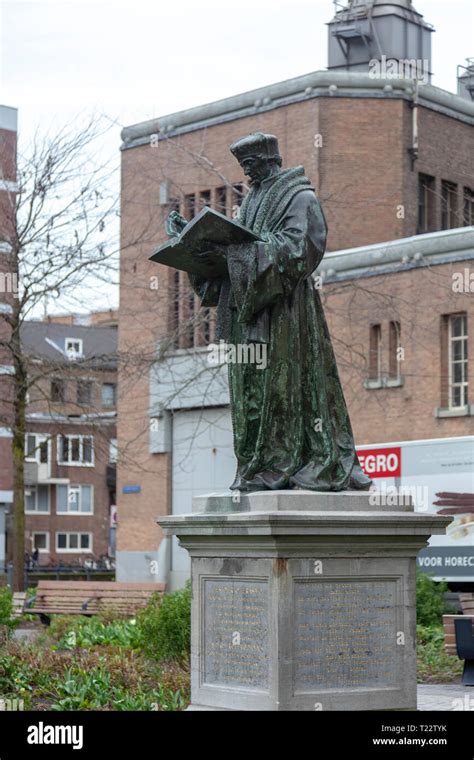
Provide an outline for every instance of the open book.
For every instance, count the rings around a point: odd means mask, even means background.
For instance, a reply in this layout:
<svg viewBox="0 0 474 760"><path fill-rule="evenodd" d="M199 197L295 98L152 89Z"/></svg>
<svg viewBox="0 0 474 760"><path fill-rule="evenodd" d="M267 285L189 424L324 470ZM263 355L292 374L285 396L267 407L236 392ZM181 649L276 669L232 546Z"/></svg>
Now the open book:
<svg viewBox="0 0 474 760"><path fill-rule="evenodd" d="M256 234L237 222L206 206L186 226L180 234L162 245L151 255L150 260L193 274L205 277L215 277L227 275L227 264L225 254L209 248L209 243L223 245L254 242L261 240ZM197 253L207 253L206 262L200 259Z"/></svg>

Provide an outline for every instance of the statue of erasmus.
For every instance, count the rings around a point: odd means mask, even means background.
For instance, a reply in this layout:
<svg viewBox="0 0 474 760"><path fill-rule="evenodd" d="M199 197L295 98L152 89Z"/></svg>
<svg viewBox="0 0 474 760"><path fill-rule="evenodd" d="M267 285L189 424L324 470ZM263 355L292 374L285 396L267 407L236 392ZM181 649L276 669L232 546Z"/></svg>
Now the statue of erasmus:
<svg viewBox="0 0 474 760"><path fill-rule="evenodd" d="M238 221L257 235L263 241L225 245L228 275L208 279L192 274L190 280L204 307L217 306L217 338L235 346L260 343L266 345L266 367L237 362L229 364L230 399L237 470L231 489L246 491L299 488L318 491L367 490L372 481L363 473L356 454L351 426L321 301L312 277L324 254L328 228L320 204L302 167L283 169L276 136L256 132L233 143L229 148L249 178L251 188L241 206ZM172 236L180 233L188 221L173 211L167 222L167 232Z"/></svg>

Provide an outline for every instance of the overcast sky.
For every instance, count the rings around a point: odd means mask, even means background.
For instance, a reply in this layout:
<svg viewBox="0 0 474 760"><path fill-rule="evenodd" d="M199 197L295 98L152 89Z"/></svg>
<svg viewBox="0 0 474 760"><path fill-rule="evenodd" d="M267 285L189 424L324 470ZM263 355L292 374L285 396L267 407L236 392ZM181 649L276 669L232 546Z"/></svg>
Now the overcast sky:
<svg viewBox="0 0 474 760"><path fill-rule="evenodd" d="M93 111L106 114L116 126L109 133L105 150L119 163L120 127L327 67L327 22L334 16L333 0L244 0L228 3L217 0L33 0L0 0L0 104L18 107L21 146L24 151L28 138L37 130L54 128ZM437 30L432 39L434 85L456 92L456 66L474 53L474 0L416 0L413 5Z"/></svg>
<svg viewBox="0 0 474 760"><path fill-rule="evenodd" d="M334 9L332 0L246 0L228 3L217 0L60 0L1 0L1 58L0 103L19 107L22 132L55 118L62 122L79 111L99 109L123 125L154 117L326 67L327 59L327 22L332 18ZM416 0L414 6L437 30L433 37L433 84L455 92L456 65L474 53L474 0Z"/></svg>

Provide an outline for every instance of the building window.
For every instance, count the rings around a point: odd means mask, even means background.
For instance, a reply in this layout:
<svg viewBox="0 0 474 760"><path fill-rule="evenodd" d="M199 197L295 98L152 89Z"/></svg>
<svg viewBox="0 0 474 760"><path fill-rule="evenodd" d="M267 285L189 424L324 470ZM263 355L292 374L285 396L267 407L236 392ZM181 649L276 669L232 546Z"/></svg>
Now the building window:
<svg viewBox="0 0 474 760"><path fill-rule="evenodd" d="M56 510L57 514L93 514L93 487L90 485L57 485L57 499Z"/></svg>
<svg viewBox="0 0 474 760"><path fill-rule="evenodd" d="M34 486L29 486L25 493L25 514L49 514L50 510L49 491L49 487L46 485L38 485Z"/></svg>
<svg viewBox="0 0 474 760"><path fill-rule="evenodd" d="M81 339L67 338L65 340L65 348L68 358L72 361L83 357L83 342Z"/></svg>
<svg viewBox="0 0 474 760"><path fill-rule="evenodd" d="M174 270L172 277L172 295L171 324L171 332L174 348L179 348L179 324L180 302L180 271Z"/></svg>
<svg viewBox="0 0 474 760"><path fill-rule="evenodd" d="M60 435L57 440L58 456L58 464L67 465L94 466L94 451L93 436Z"/></svg>
<svg viewBox="0 0 474 760"><path fill-rule="evenodd" d="M389 377L392 379L400 379L400 354L401 340L400 323L397 321L390 321L389 326Z"/></svg>
<svg viewBox="0 0 474 760"><path fill-rule="evenodd" d="M206 191L201 191L199 194L199 210L201 210L206 206L210 207L211 205L211 191L209 190L204 190Z"/></svg>
<svg viewBox="0 0 474 760"><path fill-rule="evenodd" d="M168 214L172 212L173 211L180 213L180 203L179 199L175 198L171 198L169 202Z"/></svg>
<svg viewBox="0 0 474 760"><path fill-rule="evenodd" d="M240 210L244 195L244 191L243 184L239 183L233 185L232 190L232 218L237 218Z"/></svg>
<svg viewBox="0 0 474 760"><path fill-rule="evenodd" d="M38 550L39 553L49 553L49 532L33 532L32 537L32 542L33 550Z"/></svg>
<svg viewBox="0 0 474 760"><path fill-rule="evenodd" d="M25 460L35 462L39 464L47 464L49 460L49 441L46 436L37 434L27 433L25 437Z"/></svg>
<svg viewBox="0 0 474 760"><path fill-rule="evenodd" d="M116 405L116 383L103 383L101 390L101 394L102 406L113 407Z"/></svg>
<svg viewBox="0 0 474 760"><path fill-rule="evenodd" d="M380 380L382 372L381 333L381 324L374 324L370 326L369 347L369 378L375 380Z"/></svg>
<svg viewBox="0 0 474 760"><path fill-rule="evenodd" d="M204 345L208 345L210 343L211 329L211 309L207 307L202 309L202 336Z"/></svg>
<svg viewBox="0 0 474 760"><path fill-rule="evenodd" d="M449 408L454 409L467 406L468 402L468 348L467 315L463 314L449 315L448 333L449 369Z"/></svg>
<svg viewBox="0 0 474 760"><path fill-rule="evenodd" d="M226 216L227 206L227 186L222 186L215 189L215 206L216 210Z"/></svg>
<svg viewBox="0 0 474 760"><path fill-rule="evenodd" d="M58 532L56 535L56 552L74 552L76 553L87 552L92 552L92 536L90 533L68 532Z"/></svg>
<svg viewBox="0 0 474 760"><path fill-rule="evenodd" d="M93 399L93 382L88 380L77 380L77 404L84 406L88 406L92 405Z"/></svg>
<svg viewBox="0 0 474 760"><path fill-rule="evenodd" d="M51 382L51 391L50 395L51 397L51 401L56 403L61 402L61 403L65 401L65 381L57 379L53 379Z"/></svg>
<svg viewBox="0 0 474 760"><path fill-rule="evenodd" d="M426 233L436 229L435 181L434 177L420 173L418 179L418 234Z"/></svg>
<svg viewBox="0 0 474 760"><path fill-rule="evenodd" d="M463 204L463 216L464 226L469 226L474 225L474 190L470 188L464 187Z"/></svg>
<svg viewBox="0 0 474 760"><path fill-rule="evenodd" d="M443 180L441 184L441 204L442 208L441 221L441 227L443 230L455 228L455 227L459 226L458 219L458 210L457 185L453 183Z"/></svg>
<svg viewBox="0 0 474 760"><path fill-rule="evenodd" d="M185 305L185 311L184 315L185 319L185 327L183 336L182 347L185 348L192 348L195 344L194 336L195 330L195 293L191 288L188 292Z"/></svg>
<svg viewBox="0 0 474 760"><path fill-rule="evenodd" d="M196 201L195 194L189 194L185 196L184 202L185 204L185 217L189 222L193 219L196 213Z"/></svg>

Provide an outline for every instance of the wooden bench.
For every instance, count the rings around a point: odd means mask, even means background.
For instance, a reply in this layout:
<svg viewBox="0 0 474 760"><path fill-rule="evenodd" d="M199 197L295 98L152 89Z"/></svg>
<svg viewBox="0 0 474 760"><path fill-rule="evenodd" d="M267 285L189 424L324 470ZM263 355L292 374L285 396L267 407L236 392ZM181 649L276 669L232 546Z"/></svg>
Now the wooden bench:
<svg viewBox="0 0 474 760"><path fill-rule="evenodd" d="M29 613L38 614L42 622L49 626L51 614L63 614L72 615L79 614L89 616L105 611L113 611L120 616L133 616L138 608L146 606L153 593L163 593L166 585L162 583L130 583L90 581L39 581L35 597L25 610Z"/></svg>
<svg viewBox="0 0 474 760"><path fill-rule="evenodd" d="M470 619L474 625L474 614L472 615L460 614L462 615L443 615L443 622L445 646L446 654L457 656L456 644L455 625L454 621L457 619Z"/></svg>
<svg viewBox="0 0 474 760"><path fill-rule="evenodd" d="M26 592L14 592L12 599L12 618L18 618L22 616L25 610L26 598Z"/></svg>
<svg viewBox="0 0 474 760"><path fill-rule="evenodd" d="M461 606L462 611L464 615L474 615L474 593L459 593L459 599Z"/></svg>

